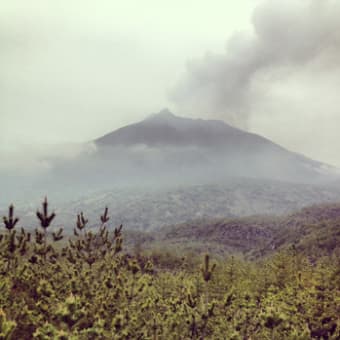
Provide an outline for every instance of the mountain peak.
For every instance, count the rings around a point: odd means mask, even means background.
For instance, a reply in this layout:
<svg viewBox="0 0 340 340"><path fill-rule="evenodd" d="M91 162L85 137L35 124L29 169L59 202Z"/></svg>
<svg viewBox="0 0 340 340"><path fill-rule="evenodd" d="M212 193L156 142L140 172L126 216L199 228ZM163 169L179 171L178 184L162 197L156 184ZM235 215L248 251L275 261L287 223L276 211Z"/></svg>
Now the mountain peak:
<svg viewBox="0 0 340 340"><path fill-rule="evenodd" d="M173 119L178 117L171 112L168 108L165 108L163 109L157 113L152 114L144 120L159 120L164 121Z"/></svg>

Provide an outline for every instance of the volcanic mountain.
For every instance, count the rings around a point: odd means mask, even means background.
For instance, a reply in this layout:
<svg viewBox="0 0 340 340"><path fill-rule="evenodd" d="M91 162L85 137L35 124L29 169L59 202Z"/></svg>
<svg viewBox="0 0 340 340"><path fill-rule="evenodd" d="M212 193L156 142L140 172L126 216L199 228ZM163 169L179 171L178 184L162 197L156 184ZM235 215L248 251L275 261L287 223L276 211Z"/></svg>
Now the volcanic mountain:
<svg viewBox="0 0 340 340"><path fill-rule="evenodd" d="M244 131L231 126L222 121L184 118L177 116L165 109L160 112L152 115L140 122L126 126L105 135L94 141L103 156L114 155L123 161L116 150L124 150L125 160L130 159L136 161L140 169L146 168L147 172L155 174L158 170L163 173L178 173L192 177L214 176L220 179L225 177L234 176L256 177L295 182L313 182L328 179L331 173L330 168L326 165L285 149L262 136Z"/></svg>
<svg viewBox="0 0 340 340"><path fill-rule="evenodd" d="M22 196L24 201L47 194L63 201L104 190L114 190L127 187L133 190L143 187L146 191L183 186L208 185L221 185L231 183L235 178L236 182L249 179L253 182L273 181L290 183L315 184L335 183L340 182L331 167L288 150L261 136L235 128L222 121L185 118L176 116L166 109L148 117L142 121L118 129L88 143L91 147L84 145L84 149L89 150L71 159L61 160L54 158L48 159L49 170L32 177L11 179L11 176L2 176L2 196L6 201L10 199L17 200ZM242 207L243 196L236 200Z"/></svg>

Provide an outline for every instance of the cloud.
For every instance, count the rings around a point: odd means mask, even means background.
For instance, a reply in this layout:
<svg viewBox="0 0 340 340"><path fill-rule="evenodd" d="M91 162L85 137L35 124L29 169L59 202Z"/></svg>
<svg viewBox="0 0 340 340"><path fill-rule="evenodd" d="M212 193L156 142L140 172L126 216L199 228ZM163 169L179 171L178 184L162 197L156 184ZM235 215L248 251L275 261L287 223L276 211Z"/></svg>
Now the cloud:
<svg viewBox="0 0 340 340"><path fill-rule="evenodd" d="M26 144L9 146L9 147L0 146L0 159L5 160L6 161L0 163L0 173L23 176L22 175L38 175L46 173L53 169L56 164L76 159L76 158L96 152L96 147L94 143L63 143L65 144L51 145L40 145L30 146Z"/></svg>
<svg viewBox="0 0 340 340"><path fill-rule="evenodd" d="M202 59L192 61L188 63L186 72L171 93L171 98L181 111L194 112L198 114L208 114L225 120L241 127L248 127L266 103L274 101L284 103L287 97L299 94L306 104L305 109L309 109L314 97L307 97L316 94L309 89L317 87L320 96L331 92L335 85L334 80L334 71L339 73L340 39L340 1L331 1L308 0L294 1L268 0L256 8L253 14L252 21L253 28L252 32L238 32L227 43L225 53L221 54L207 53ZM293 82L295 94L288 90ZM281 107L281 110L290 110L289 106ZM281 111L277 106L275 111Z"/></svg>

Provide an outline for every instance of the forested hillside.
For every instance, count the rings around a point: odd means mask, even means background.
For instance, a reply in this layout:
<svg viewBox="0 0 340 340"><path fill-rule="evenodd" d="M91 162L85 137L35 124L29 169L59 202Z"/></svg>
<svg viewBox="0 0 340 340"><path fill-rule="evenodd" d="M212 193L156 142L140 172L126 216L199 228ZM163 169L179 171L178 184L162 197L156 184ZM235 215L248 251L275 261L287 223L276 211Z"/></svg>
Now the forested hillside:
<svg viewBox="0 0 340 340"><path fill-rule="evenodd" d="M264 257L294 245L301 252L313 258L335 254L340 255L340 204L325 204L307 207L295 213L282 216L253 216L241 218L211 219L200 219L172 226L163 227L159 232L139 233L127 231L127 241L129 246L137 245L146 249L166 248L177 252L182 251L191 251L197 254L201 254L207 251L219 255L234 254L251 259Z"/></svg>
<svg viewBox="0 0 340 340"><path fill-rule="evenodd" d="M204 232L203 223L194 236L203 246L210 237L216 245L222 230L226 231L219 243L237 235L240 227L240 239L250 250L251 238L263 239L263 243L255 243L256 248L267 252L267 241L276 242L265 257L251 261L242 259L235 255L218 256L212 255L195 256L192 252L147 252L136 246L128 251L124 249L124 230L121 225L112 230L106 228L110 219L107 208L99 217L97 229L88 228L88 221L85 214L79 214L76 220L73 237L66 239L62 230L50 231L55 215L49 212L48 204L46 200L36 215L39 226L32 234L21 228L12 205L3 220L4 224L0 238L0 339L260 339L340 339L340 303L339 299L340 277L340 258L337 251L339 243L338 206L310 208L286 218L279 219L269 230L270 218L251 218L243 220L232 221L206 226L210 232ZM167 231L163 240L181 236L190 237L190 233L183 227ZM292 227L292 234L288 234L281 229L283 225ZM335 243L329 244L331 237Z"/></svg>

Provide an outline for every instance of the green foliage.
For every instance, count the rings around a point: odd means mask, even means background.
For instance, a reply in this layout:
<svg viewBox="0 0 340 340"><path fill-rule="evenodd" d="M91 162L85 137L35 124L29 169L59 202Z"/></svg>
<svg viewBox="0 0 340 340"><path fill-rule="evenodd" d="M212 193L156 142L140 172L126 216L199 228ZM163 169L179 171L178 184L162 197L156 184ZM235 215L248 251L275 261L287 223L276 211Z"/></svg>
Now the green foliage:
<svg viewBox="0 0 340 340"><path fill-rule="evenodd" d="M340 257L340 203L308 207L290 215L280 217L270 216L254 216L241 218L207 219L190 221L178 225L164 227L159 232L139 233L128 232L127 237L127 247L134 241L140 248L151 249L167 249L176 254L182 252L202 255L207 252L212 255L223 257L232 255L241 256L250 260L257 260L261 258L271 256L275 253L290 248L293 244L300 253L314 260L324 256L328 257L334 255Z"/></svg>
<svg viewBox="0 0 340 340"><path fill-rule="evenodd" d="M0 339L10 339L11 335L12 334L14 329L16 326L16 322L7 320L6 315L2 309L0 309Z"/></svg>
<svg viewBox="0 0 340 340"><path fill-rule="evenodd" d="M48 232L55 215L48 213L48 201L44 200L41 212L37 213L41 226L32 235L23 229L19 231L15 228L18 221L14 216L14 207L10 206L8 216L4 220L5 227L0 238L0 339L238 339L339 339L340 335L340 291L340 262L336 252L318 259L310 258L299 245L284 248L270 257L254 262L244 261L240 257L212 258L208 254L202 258L192 253L183 254L158 250L147 253L139 249L132 255L123 251L122 225L111 231L105 226L109 219L107 207L101 215L98 230L88 230L88 221L82 212L77 217L73 236L66 241L63 237L63 230Z"/></svg>

